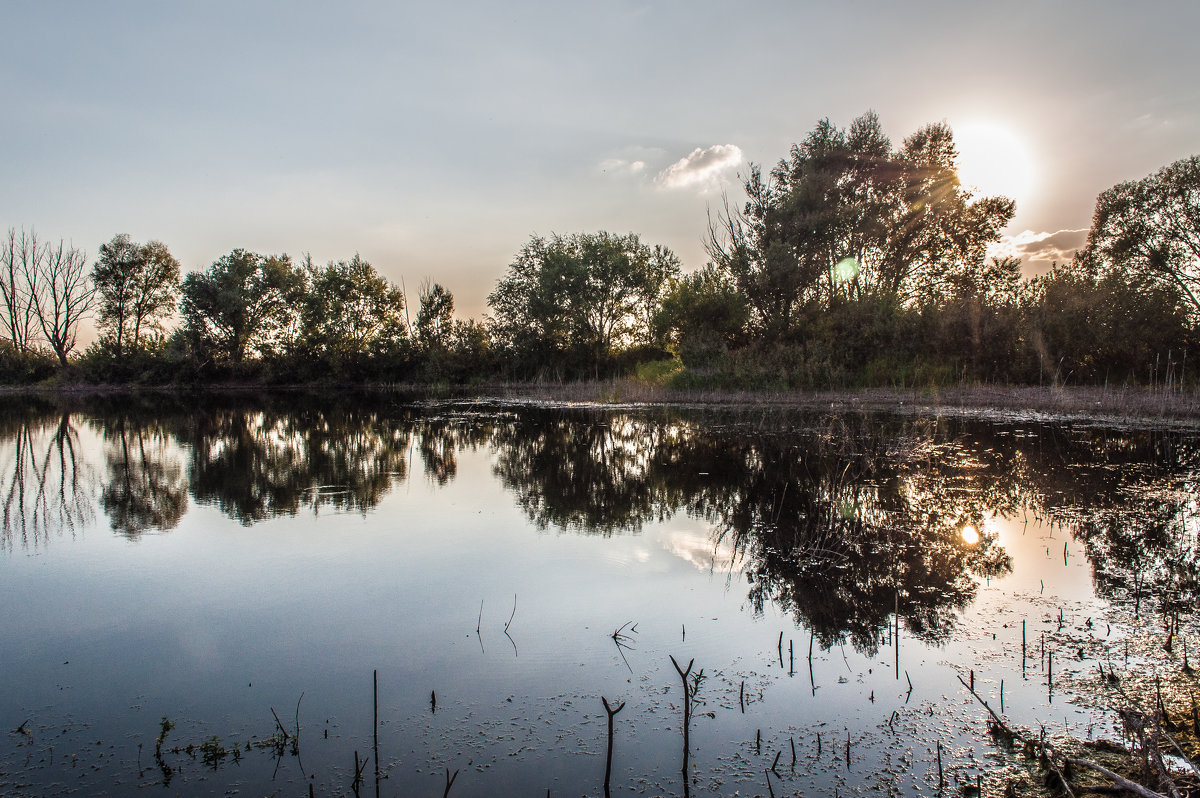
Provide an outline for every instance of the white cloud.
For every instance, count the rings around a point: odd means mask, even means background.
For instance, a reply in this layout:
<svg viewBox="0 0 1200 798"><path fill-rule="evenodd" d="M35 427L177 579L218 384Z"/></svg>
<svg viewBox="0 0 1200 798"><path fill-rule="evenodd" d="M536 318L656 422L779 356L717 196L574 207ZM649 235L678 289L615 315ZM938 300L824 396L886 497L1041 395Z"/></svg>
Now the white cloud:
<svg viewBox="0 0 1200 798"><path fill-rule="evenodd" d="M738 146L730 144L717 144L704 149L696 148L689 154L664 169L656 176L655 181L661 188L670 189L699 188L702 192L717 188L723 181L724 173L739 166L743 159L743 153Z"/></svg>
<svg viewBox="0 0 1200 798"><path fill-rule="evenodd" d="M618 158L609 158L599 163L598 168L602 173L620 175L637 175L641 173L645 170L646 164L644 160L638 159L634 160Z"/></svg>
<svg viewBox="0 0 1200 798"><path fill-rule="evenodd" d="M1077 250L1084 245L1088 229L1065 229L1052 232L1036 232L1032 230L1026 230L1014 236L1004 236L989 248L988 255L994 257L1017 257L1027 262L1066 262L1073 258Z"/></svg>

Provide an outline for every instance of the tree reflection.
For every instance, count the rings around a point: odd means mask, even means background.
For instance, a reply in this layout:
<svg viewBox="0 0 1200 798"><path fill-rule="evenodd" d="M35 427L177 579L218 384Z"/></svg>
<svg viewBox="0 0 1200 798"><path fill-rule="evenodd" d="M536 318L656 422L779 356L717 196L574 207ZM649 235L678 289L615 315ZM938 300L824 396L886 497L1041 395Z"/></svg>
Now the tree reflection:
<svg viewBox="0 0 1200 798"><path fill-rule="evenodd" d="M187 484L182 463L166 430L152 422L139 423L127 416L122 416L103 425L103 434L107 444L105 454L108 473L101 491L100 501L114 531L134 540L148 529L171 530L178 524L187 507Z"/></svg>
<svg viewBox="0 0 1200 798"><path fill-rule="evenodd" d="M656 424L643 424L622 415L604 419L578 419L556 414L534 413L497 426L491 442L497 455L493 473L516 495L517 504L540 530L553 525L565 529L608 536L620 531L636 531L647 521L667 516L675 507L667 506L648 469L648 459L656 452L663 430Z"/></svg>
<svg viewBox="0 0 1200 798"><path fill-rule="evenodd" d="M807 435L745 437L696 434L689 442L689 451L675 455L680 462L703 463L710 474L737 475L734 479L711 480L690 502L690 510L715 524L717 543L729 543L742 560L750 586L749 599L758 612L771 602L792 613L797 623L809 627L824 649L847 641L872 654L898 615L910 633L932 643L948 638L958 612L973 600L979 579L1001 575L1012 569L1008 556L986 535L973 544L962 540L963 524L981 515L981 492L962 478L968 464L944 469L940 460L927 458L912 429L882 437L866 419L831 417ZM924 501L924 491L932 489L940 496L936 509Z"/></svg>
<svg viewBox="0 0 1200 798"><path fill-rule="evenodd" d="M395 481L406 477L411 425L404 419L389 418L373 411L348 408L290 412L271 407L265 410L229 409L204 411L183 431L192 453L190 471L193 494L197 502L215 504L224 512L246 525L278 515L293 515L303 508L317 512L325 506L340 511L365 512L377 505Z"/></svg>
<svg viewBox="0 0 1200 798"><path fill-rule="evenodd" d="M78 432L69 412L49 407L25 405L10 409L0 424L0 487L2 495L3 548L12 551L18 543L23 547L45 545L53 534L75 531L90 522L94 515L92 501L93 485L89 469L80 460L78 453Z"/></svg>
<svg viewBox="0 0 1200 798"><path fill-rule="evenodd" d="M375 508L418 458L431 485L444 486L456 479L463 453L490 446L493 472L535 526L606 536L631 533L681 512L708 524L714 554L731 552L755 612L774 604L810 630L824 648L846 642L871 653L902 624L908 634L932 643L948 639L960 611L976 597L980 582L1009 572L1010 560L989 531L991 517L1013 518L1024 513L1065 526L1085 545L1099 594L1143 612L1148 606L1169 613L1191 612L1200 598L1197 486L1200 452L1194 431L1120 430L1046 423L991 423L963 418L921 418L882 414L742 414L659 410L618 412L523 409L518 413L453 408L428 410L382 401L255 398L190 406L155 397L153 406L110 400L88 404L92 424L104 438L105 482L98 488L101 506L115 532L134 538L147 529L173 529L186 511L188 489L197 503L214 505L242 524L323 508L364 513ZM0 419L0 480L4 547L43 545L56 530L72 530L92 520L95 470L81 454L74 408L17 402Z"/></svg>
<svg viewBox="0 0 1200 798"><path fill-rule="evenodd" d="M1090 458L1073 457L1073 473L1091 489L1086 501L1047 501L1046 513L1069 527L1083 543L1092 568L1097 592L1112 602L1129 604L1136 615L1150 608L1176 617L1182 613L1194 613L1200 601L1200 505L1197 500L1197 479L1200 474L1200 450L1194 437L1169 430L1099 438ZM1091 486L1103 484L1102 491Z"/></svg>
<svg viewBox="0 0 1200 798"><path fill-rule="evenodd" d="M965 522L981 523L985 509L1015 505L1015 483L994 473L1004 468L963 459L951 465L938 456L935 428L909 423L880 435L878 419L829 417L815 427L787 434L757 432L742 425L702 424L621 416L585 418L551 414L502 426L493 440L497 453L496 473L517 496L517 502L535 524L608 535L683 511L713 524L713 547L731 546L749 582L749 599L758 612L771 602L792 613L825 647L847 641L872 652L898 613L911 634L934 642L947 638L957 613L974 598L979 579L1001 575L1012 568L1008 557L988 535L968 544L960 535ZM938 502L925 502L928 494L938 495Z"/></svg>

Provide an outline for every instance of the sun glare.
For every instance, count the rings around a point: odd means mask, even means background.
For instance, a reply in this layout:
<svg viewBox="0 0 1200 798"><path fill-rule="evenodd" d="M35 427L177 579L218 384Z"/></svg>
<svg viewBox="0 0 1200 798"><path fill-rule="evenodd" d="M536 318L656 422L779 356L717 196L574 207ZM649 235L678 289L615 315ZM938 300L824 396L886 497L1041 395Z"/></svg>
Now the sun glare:
<svg viewBox="0 0 1200 798"><path fill-rule="evenodd" d="M980 542L981 537L979 532L975 526L968 524L963 527L960 534L964 543L968 545L974 545Z"/></svg>
<svg viewBox="0 0 1200 798"><path fill-rule="evenodd" d="M954 128L954 138L959 153L958 168L960 182L980 196L1002 195L1014 200L1019 204L1029 197L1035 181L1033 159L1025 143L1007 128L990 124L969 124Z"/></svg>

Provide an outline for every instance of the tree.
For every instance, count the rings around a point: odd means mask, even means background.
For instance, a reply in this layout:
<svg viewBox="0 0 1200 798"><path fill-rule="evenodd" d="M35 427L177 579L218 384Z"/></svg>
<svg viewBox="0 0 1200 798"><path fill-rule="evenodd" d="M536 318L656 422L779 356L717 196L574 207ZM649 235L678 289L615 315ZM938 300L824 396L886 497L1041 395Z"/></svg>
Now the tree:
<svg viewBox="0 0 1200 798"><path fill-rule="evenodd" d="M60 240L56 246L47 245L38 259L34 271L28 274L28 289L41 331L62 366L67 366L69 355L76 345L79 322L89 313L97 291L89 282L86 266L86 254Z"/></svg>
<svg viewBox="0 0 1200 798"><path fill-rule="evenodd" d="M427 350L438 348L445 348L454 332L453 317L454 302L452 294L439 284L427 282L422 287L420 293L420 305L416 323L416 337L421 346Z"/></svg>
<svg viewBox="0 0 1200 798"><path fill-rule="evenodd" d="M36 264L42 256L44 247L38 240L36 232L32 230L27 234L22 227L19 235L15 229L10 228L0 251L0 310L3 314L4 333L18 353L29 352L36 315L32 293L28 289L31 275L36 272Z"/></svg>
<svg viewBox="0 0 1200 798"><path fill-rule="evenodd" d="M1139 180L1119 184L1099 194L1086 246L1081 254L1085 260L1098 266L1145 276L1158 283L1168 284L1179 291L1196 312L1200 312L1200 156L1193 155L1164 167L1154 174Z"/></svg>
<svg viewBox="0 0 1200 798"><path fill-rule="evenodd" d="M622 236L603 232L546 238L535 236L522 248L488 300L493 312L493 337L528 367L541 368L552 364L552 358L571 352L576 362L569 365L591 367L609 362L619 348L654 340L651 320L670 279L678 275L678 259L667 248L644 245L634 233Z"/></svg>
<svg viewBox="0 0 1200 798"><path fill-rule="evenodd" d="M117 234L111 241L100 246L98 259L92 268L92 278L99 295L98 320L100 329L117 357L122 357L134 299L136 276L142 267L142 255L141 246L131 240L127 234Z"/></svg>
<svg viewBox="0 0 1200 798"><path fill-rule="evenodd" d="M1177 363L1181 352L1196 351L1196 334L1188 319L1188 305L1175 285L1138 273L1129 274L1113 270L1099 272L1082 256L1070 264L1055 265L1048 274L1032 279L1027 312L1029 330L1026 334L1032 358L1038 362L1030 366L1044 381L1063 382L1137 381L1152 379L1150 368L1161 358L1164 377L1173 352Z"/></svg>
<svg viewBox="0 0 1200 798"><path fill-rule="evenodd" d="M189 273L182 286L182 308L185 329L195 345L215 350L235 364L241 364L248 355L263 355L276 351L299 306L305 282L303 274L294 268L287 256L266 256L238 249L212 263L208 271Z"/></svg>
<svg viewBox="0 0 1200 798"><path fill-rule="evenodd" d="M356 254L349 262L341 261L311 271L310 284L302 309L303 339L319 353L341 362L394 349L406 336L403 293Z"/></svg>
<svg viewBox="0 0 1200 798"><path fill-rule="evenodd" d="M157 241L150 241L141 248L143 269L133 280L133 295L130 310L132 325L132 345L135 350L139 348L143 334L148 331L161 332L162 323L175 309L179 291L180 265L177 259L172 256L165 244Z"/></svg>
<svg viewBox="0 0 1200 798"><path fill-rule="evenodd" d="M729 273L753 310L757 328L768 338L777 338L792 330L804 305L868 298L911 304L937 291L945 276L980 266L988 243L995 240L1014 212L1014 202L1005 198L973 198L958 182L952 130L944 123L925 125L894 151L874 112L867 112L843 131L825 119L766 176L753 164L743 185L748 199L740 210L726 206L710 224L707 247L715 265Z"/></svg>
<svg viewBox="0 0 1200 798"><path fill-rule="evenodd" d="M132 241L127 234L120 234L100 247L100 256L92 269L92 278L99 294L99 323L115 356L120 358L128 351L136 351L140 348L144 332L161 329L162 323L175 309L179 288L180 265L163 242L151 241L143 245Z"/></svg>
<svg viewBox="0 0 1200 798"><path fill-rule="evenodd" d="M663 301L655 322L662 336L673 335L684 364L702 363L719 354L740 339L749 317L749 311L744 297L739 293L729 276L711 264L707 264L704 268L673 282Z"/></svg>

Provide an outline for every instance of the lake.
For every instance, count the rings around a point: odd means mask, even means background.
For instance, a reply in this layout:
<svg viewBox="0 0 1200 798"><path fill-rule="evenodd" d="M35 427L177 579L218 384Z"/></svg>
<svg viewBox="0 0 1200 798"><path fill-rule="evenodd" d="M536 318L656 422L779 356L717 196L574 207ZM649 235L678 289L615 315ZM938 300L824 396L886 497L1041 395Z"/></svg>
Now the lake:
<svg viewBox="0 0 1200 798"><path fill-rule="evenodd" d="M109 398L57 402L7 397L0 423L0 603L0 793L7 795L437 795L468 796L603 795L610 707L614 708L611 793L629 795L912 795L1023 778L1023 769L988 737L984 711L959 678L1018 725L1085 740L1120 735L1100 670L1123 674L1128 684L1173 674L1195 633L1198 435L1190 426L1135 426L1027 415L544 405L484 401L412 401L393 395ZM683 681L671 658L686 672L691 705L685 763ZM1170 654L1160 645L1168 628L1178 632Z"/></svg>

